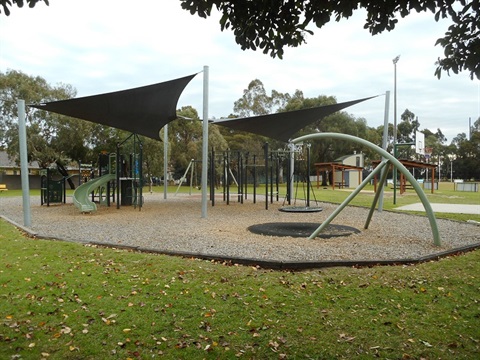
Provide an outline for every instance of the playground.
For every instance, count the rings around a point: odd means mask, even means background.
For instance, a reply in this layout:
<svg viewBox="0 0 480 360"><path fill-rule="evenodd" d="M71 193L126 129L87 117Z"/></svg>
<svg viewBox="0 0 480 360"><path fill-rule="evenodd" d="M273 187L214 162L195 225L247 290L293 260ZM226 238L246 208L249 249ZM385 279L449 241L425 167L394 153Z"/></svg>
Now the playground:
<svg viewBox="0 0 480 360"><path fill-rule="evenodd" d="M442 242L440 247L434 245L427 217L386 211L376 213L368 230L363 228L370 209L350 206L345 208L319 237L310 240L305 236L292 236L266 235L253 232L249 228L261 224L274 224L287 229L298 224L320 224L339 206L331 203L318 203L324 210L320 212L295 214L279 211L282 206L282 201L271 203L268 211L260 204L255 204L250 200L241 204L234 199L229 205L222 201L209 208L209 216L205 219L199 219L200 194L171 194L164 200L163 194L144 192L145 203L140 212L132 206L125 206L118 210L114 207L100 206L95 213L80 214L77 208L71 203L47 207L41 205L37 197L31 197L32 220L32 236L90 244L199 258L229 261L233 263L253 264L273 268L310 268L328 266L348 266L361 265L411 263L423 261L454 252L478 247L478 225L465 222L437 219ZM18 224L22 222L21 197L2 197L1 201L2 215ZM337 234L341 225L348 236L328 236Z"/></svg>
<svg viewBox="0 0 480 360"><path fill-rule="evenodd" d="M376 96L312 108L252 117L218 120L216 124L232 129L250 132L287 143L291 149L287 154L273 154L266 143L264 147L264 194L265 208L253 203L246 202L247 159L238 154L236 182L238 190L236 194L229 192L233 174L228 153L220 158L222 168L223 202L214 206L218 194L214 193L218 169L217 158L214 153L208 156L208 117L204 117L203 123L201 197L196 195L169 197L142 193L144 180L142 147L138 134L159 140L160 129L177 118L174 105L184 88L196 74L178 79L124 91L34 105L33 107L129 131L131 135L118 144L116 153L106 154L98 174L77 188L73 195L73 205L67 204L63 184L63 205L40 208L44 198L59 198L60 190L52 190L49 182L41 187L47 189L40 205L34 199L31 209L34 222L30 224L29 213L24 213L24 223L29 225L25 230L34 236L115 247L122 247L168 254L262 265L269 267L303 268L319 266L392 264L424 261L478 246L478 227L476 223L463 223L437 219L426 195L415 178L399 160L384 149L363 139L342 133L315 133L292 138L298 131L314 121ZM310 180L307 181L307 202L305 206L287 208L278 199L280 163L288 158L287 175L289 206L294 196L295 149L310 141L321 141L327 139L354 142L375 152L382 160L361 182L352 192L339 206L326 203L310 205ZM378 191L372 196L370 209L347 206L372 181L379 175L381 186L386 184L390 167L403 178L411 184L428 217L382 211L384 191ZM2 215L20 224L23 206L10 199L2 199L5 211ZM211 211L207 219L207 191L209 174ZM415 141L416 153L424 151L423 141ZM204 67L204 89L208 89L208 67ZM311 175L308 149L307 154L307 180ZM24 118L22 103L19 101L19 120ZM346 184L342 168L341 188ZM27 188L22 186L24 193L23 201L25 206ZM253 185L259 183L253 170ZM26 171L22 170L22 182L26 181ZM27 146L22 142L21 156ZM388 91L385 95L387 109L389 96ZM118 211L121 205L133 205ZM199 219L200 203L203 216ZM231 202L237 197L240 204ZM253 168L258 166L254 159Z"/></svg>

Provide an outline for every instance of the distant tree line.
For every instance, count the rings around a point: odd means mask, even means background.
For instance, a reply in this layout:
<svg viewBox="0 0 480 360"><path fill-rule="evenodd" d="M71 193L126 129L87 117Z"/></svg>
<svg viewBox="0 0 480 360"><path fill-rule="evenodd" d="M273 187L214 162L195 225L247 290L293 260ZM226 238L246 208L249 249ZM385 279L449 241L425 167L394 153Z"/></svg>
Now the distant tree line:
<svg viewBox="0 0 480 360"><path fill-rule="evenodd" d="M27 106L27 123L28 157L30 161L37 160L42 167L48 167L58 162L65 164L73 162L96 163L99 152L115 152L117 144L130 135L121 130L32 108ZM421 129L418 117L406 108L396 129L398 142L413 143L415 131L422 131L425 135L425 147L432 149L430 162L441 163L441 178L480 179L480 118L474 122L469 137L464 133L459 134L448 144L441 130ZM0 72L0 150L6 151L12 159L19 160L17 99L23 99L29 104L68 99L76 96L76 91L71 85L61 84L53 86L39 76L33 77L16 70L9 70L4 73ZM299 89L290 94L273 90L268 95L261 80L255 79L249 83L241 96L234 104L230 118L261 115L327 105L336 103L335 97L323 95L307 99ZM168 133L169 155L168 165L176 179L180 178L192 159L201 159L202 145L202 125L196 109L186 106L176 111L182 117L170 123ZM288 144L249 133L237 131L212 124L209 128L209 145L218 152L230 150L263 156L263 145L268 141L270 149L286 149ZM377 145L382 146L383 125L376 128L368 126L366 119L355 117L345 111L341 111L315 122L298 132L295 137L315 132L338 132L353 135L367 140ZM311 143L311 162L330 162L342 156L361 152L365 153L367 169L372 160L377 160L377 155L368 150L350 142L328 140ZM144 173L161 177L163 173L163 142L141 136L144 153ZM408 147L402 157L422 161L426 161ZM388 151L392 152L393 136L393 124L388 125Z"/></svg>

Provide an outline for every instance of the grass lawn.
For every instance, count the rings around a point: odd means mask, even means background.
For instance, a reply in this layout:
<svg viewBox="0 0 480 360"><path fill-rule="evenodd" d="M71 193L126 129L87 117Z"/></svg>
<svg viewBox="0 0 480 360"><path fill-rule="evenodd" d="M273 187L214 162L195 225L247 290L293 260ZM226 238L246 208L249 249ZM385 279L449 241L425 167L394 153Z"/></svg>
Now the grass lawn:
<svg viewBox="0 0 480 360"><path fill-rule="evenodd" d="M337 268L297 272L274 271L242 266L234 266L206 261L95 247L72 243L25 238L17 229L0 219L0 359L148 359L160 357L167 359L352 359L477 359L480 353L480 251L413 266L360 268Z"/></svg>

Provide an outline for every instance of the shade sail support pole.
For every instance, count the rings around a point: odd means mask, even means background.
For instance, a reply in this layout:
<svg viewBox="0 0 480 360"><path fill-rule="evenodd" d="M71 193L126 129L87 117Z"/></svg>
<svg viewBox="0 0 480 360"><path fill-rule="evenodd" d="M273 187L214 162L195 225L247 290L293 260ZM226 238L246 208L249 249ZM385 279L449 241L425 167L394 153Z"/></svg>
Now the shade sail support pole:
<svg viewBox="0 0 480 360"><path fill-rule="evenodd" d="M163 137L164 147L164 179L163 183L164 187L164 199L167 199L168 189L168 160L169 156L168 152L169 150L168 129L168 125L167 123L164 127Z"/></svg>
<svg viewBox="0 0 480 360"><path fill-rule="evenodd" d="M385 96L384 124L383 135L382 148L386 151L387 151L388 145L388 135L389 107L390 91L386 91ZM384 187L382 186L379 191L379 195L378 210L379 212L383 211L384 195ZM384 171L388 171L388 167L387 169Z"/></svg>
<svg viewBox="0 0 480 360"><path fill-rule="evenodd" d="M204 77L203 86L203 121L202 144L202 174L201 178L202 196L202 207L201 218L207 218L207 203L208 169L208 111L209 71L209 67L204 65L203 73Z"/></svg>
<svg viewBox="0 0 480 360"><path fill-rule="evenodd" d="M25 106L25 101L19 98L17 101L18 114L19 134L19 138L21 173L22 194L23 204L24 226L31 227L31 214L30 203L29 184L28 163L26 133Z"/></svg>

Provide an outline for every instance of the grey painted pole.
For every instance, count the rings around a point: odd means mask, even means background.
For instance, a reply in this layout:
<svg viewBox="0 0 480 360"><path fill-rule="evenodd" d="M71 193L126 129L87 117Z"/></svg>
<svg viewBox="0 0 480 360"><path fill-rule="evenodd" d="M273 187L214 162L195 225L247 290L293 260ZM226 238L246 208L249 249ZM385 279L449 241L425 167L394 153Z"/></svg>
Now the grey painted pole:
<svg viewBox="0 0 480 360"><path fill-rule="evenodd" d="M390 91L386 91L385 96L385 101L384 122L383 137L382 148L386 151L387 151L388 145L388 123L389 107ZM380 184L379 195L378 210L379 212L383 211L384 189L384 188L383 184ZM386 169L384 171L388 172L388 168L384 168Z"/></svg>
<svg viewBox="0 0 480 360"><path fill-rule="evenodd" d="M397 138L397 62L399 61L400 55L399 55L393 59L394 69L394 117L393 138L394 136L393 142L394 156L397 156L396 152ZM393 169L393 204L396 204L397 176L397 170L395 166Z"/></svg>
<svg viewBox="0 0 480 360"><path fill-rule="evenodd" d="M313 139L331 138L351 141L362 144L376 152L391 162L393 166L399 170L413 186L424 207L429 220L435 245L440 247L441 243L438 226L433 210L423 190L413 176L404 165L393 156L378 146L366 140L351 135L336 133L317 133L299 137L291 141L294 143L301 142ZM314 237L315 232L310 237Z"/></svg>
<svg viewBox="0 0 480 360"><path fill-rule="evenodd" d="M204 66L203 99L203 122L202 145L202 174L201 178L202 196L202 210L201 217L206 219L207 215L207 200L208 166L208 96L209 68L208 66Z"/></svg>
<svg viewBox="0 0 480 360"><path fill-rule="evenodd" d="M21 177L22 191L23 203L24 225L28 227L31 226L31 216L30 201L29 186L28 163L26 133L25 110L25 101L20 99L17 102L18 114L19 136L20 155L21 171Z"/></svg>
<svg viewBox="0 0 480 360"><path fill-rule="evenodd" d="M167 123L164 127L164 133L163 137L164 145L164 199L167 199L168 188L167 190L168 184L167 180L168 174L168 150L169 146L168 135L168 125Z"/></svg>

